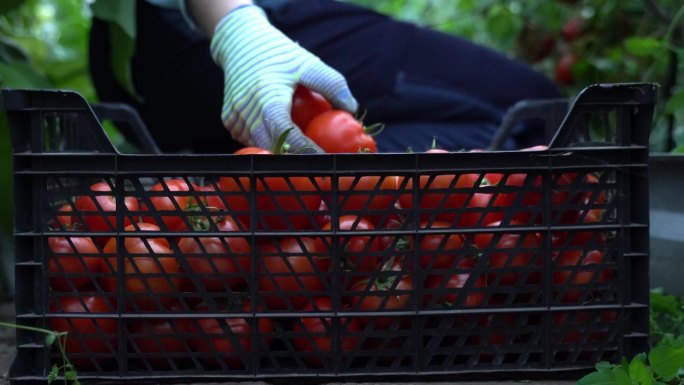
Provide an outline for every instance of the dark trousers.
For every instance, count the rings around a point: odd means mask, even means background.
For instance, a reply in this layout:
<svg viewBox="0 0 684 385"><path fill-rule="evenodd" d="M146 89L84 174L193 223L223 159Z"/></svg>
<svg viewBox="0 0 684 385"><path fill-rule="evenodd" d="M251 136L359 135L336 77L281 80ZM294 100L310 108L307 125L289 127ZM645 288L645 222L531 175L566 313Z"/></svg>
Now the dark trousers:
<svg viewBox="0 0 684 385"><path fill-rule="evenodd" d="M379 150L404 152L410 147L415 151L429 149L434 137L438 147L454 150L486 147L497 129L504 112L518 100L556 98L560 93L551 81L525 64L460 38L395 20L361 7L331 0L263 0L258 2L267 12L273 25L344 75L362 110L367 112L365 123L385 122L386 127L377 137ZM187 26L178 12L155 7L138 0L137 17L138 32L135 55L132 62L134 83L143 102L132 100L114 80L109 62L108 26L104 21L94 20L91 33L91 72L98 95L102 100L130 103L139 111L162 151L231 152L241 146L232 140L220 121L221 104L223 99L223 73L210 57L207 38ZM505 145L508 149L542 143L544 134L539 127L521 125Z"/></svg>

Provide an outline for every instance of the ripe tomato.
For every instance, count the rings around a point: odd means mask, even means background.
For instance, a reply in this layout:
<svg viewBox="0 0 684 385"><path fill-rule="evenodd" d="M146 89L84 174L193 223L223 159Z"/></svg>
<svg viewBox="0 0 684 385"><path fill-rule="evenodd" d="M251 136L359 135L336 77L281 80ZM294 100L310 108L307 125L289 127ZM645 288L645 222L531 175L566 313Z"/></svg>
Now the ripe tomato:
<svg viewBox="0 0 684 385"><path fill-rule="evenodd" d="M433 216L438 219L451 223L455 222L458 214L455 210L465 207L465 203L472 190L476 185L479 179L479 175L475 174L441 174L437 175L423 175L419 176L418 197L418 206L421 212L421 221ZM399 183L399 187L408 192L401 195L399 199L401 207L405 209L410 209L414 207L414 197L412 191L414 187L414 182L413 178L406 179L400 178ZM429 153L445 153L445 150L434 149L427 152ZM430 214L425 212L430 210Z"/></svg>
<svg viewBox="0 0 684 385"><path fill-rule="evenodd" d="M467 227L486 226L491 223L504 219L506 208L498 205L494 198L493 200L494 194L489 193L475 192L467 204L469 211L463 213L458 222L459 227Z"/></svg>
<svg viewBox="0 0 684 385"><path fill-rule="evenodd" d="M326 249L321 247L321 241L308 237L287 237L280 240L261 246L259 251L261 256L258 271L258 281L260 293L269 310L286 309L302 309L313 296L322 295L328 286L328 278L331 265L331 260L327 256Z"/></svg>
<svg viewBox="0 0 684 385"><path fill-rule="evenodd" d="M463 257L464 245L464 239L461 234L451 233L440 234L434 233L426 233L419 236L419 242L417 246L420 254L420 265L422 270L444 269L448 269L454 266L459 257ZM421 223L421 228L438 229L447 229L451 228L451 224L444 221L435 221L430 224L426 221Z"/></svg>
<svg viewBox="0 0 684 385"><path fill-rule="evenodd" d="M358 177L350 176L343 176L338 178L338 205L340 209L340 215L350 214L359 215L363 212L364 217L372 220L374 224L378 224L379 221L388 209L392 208L397 200L398 176L377 176L367 175Z"/></svg>
<svg viewBox="0 0 684 385"><path fill-rule="evenodd" d="M304 134L310 138L323 149L326 153L357 153L361 152L373 153L377 153L377 143L360 121L355 118L351 113L341 110L331 110L318 115L308 124L304 130Z"/></svg>
<svg viewBox="0 0 684 385"><path fill-rule="evenodd" d="M84 317L83 314L116 313L116 309L107 298L100 296L86 296L82 297L57 297L50 305L50 311L59 315L48 320L49 328L57 332L68 332L64 347L67 355L72 363L76 366L77 370L91 370L96 369L97 365L104 366L110 366L114 361L111 356L116 354L117 348L117 342L118 322L116 316L110 318L106 316L92 316Z"/></svg>
<svg viewBox="0 0 684 385"><path fill-rule="evenodd" d="M322 367L330 365L335 358L333 354L333 319L329 317L313 317L302 317L294 320L292 330L296 334L292 342L298 352L310 352L315 354L302 356L304 360L310 367ZM339 336L340 352L347 352L352 351L359 346L360 338L358 334L360 327L356 318L339 318L341 328ZM308 312L333 312L332 300L328 297L315 297L312 302L305 306L301 311Z"/></svg>
<svg viewBox="0 0 684 385"><path fill-rule="evenodd" d="M188 320L180 318L136 318L128 321L128 330L130 338L130 343L134 352L138 352L144 354L144 358L153 369L172 369L171 361L177 366L181 366L188 362L189 358L175 357L170 357L176 353L182 353L186 352L184 335L187 335L189 330ZM183 306L177 303L170 306L168 310L179 312L183 312Z"/></svg>
<svg viewBox="0 0 684 385"><path fill-rule="evenodd" d="M108 192L113 192L109 183L103 181L91 185L90 190L94 193L91 195L76 196L75 201L75 205L77 212L77 218L81 219L86 228L85 231L100 232L109 232L116 231L117 227L116 216L117 211L116 198L114 194L102 194ZM124 227L130 224L136 219L127 212L137 211L139 207L137 199L131 196L124 197L125 210L123 211ZM101 242L98 237L98 243L104 244L109 239L103 238Z"/></svg>
<svg viewBox="0 0 684 385"><path fill-rule="evenodd" d="M609 333L605 332L606 326L612 327L616 323L617 315L617 311L605 310L599 313L587 311L573 312L557 312L552 314L552 323L554 327L562 332L560 336L560 342L564 344L593 343L597 343L603 341L608 337Z"/></svg>
<svg viewBox="0 0 684 385"><path fill-rule="evenodd" d="M172 231L176 231L183 230L187 228L186 220L181 212L187 210L192 196L189 192L192 188L190 184L184 179L180 178L174 178L161 181L153 185L149 191L154 193L161 192L165 194L154 194L149 196L149 201L152 205L145 204L144 209L153 215L143 217L143 222L154 224L160 227L165 226L165 230Z"/></svg>
<svg viewBox="0 0 684 385"><path fill-rule="evenodd" d="M103 276L101 283L105 291L112 293L117 293L119 283L116 276L119 268L118 262L119 258L123 258L123 282L128 300L127 307L131 309L154 311L163 310L157 303L164 307L174 302L175 298L171 295L179 293L180 284L179 265L176 257L163 255L173 254L168 242L165 238L139 237L126 236L124 240L127 255L117 252L117 245L116 238L112 238L105 246L103 252L109 256L103 260L102 267ZM127 226L124 231L161 231L158 226L147 223L140 223Z"/></svg>
<svg viewBox="0 0 684 385"><path fill-rule="evenodd" d="M243 318L211 318L195 317L188 323L190 334L196 337L188 339L189 344L194 351L204 354L198 358L209 366L219 367L225 364L228 368L237 370L246 369L245 358L249 357L252 349L251 330L249 323ZM207 312L208 308L202 304L194 309L198 312Z"/></svg>
<svg viewBox="0 0 684 385"><path fill-rule="evenodd" d="M574 65L579 61L579 56L572 52L566 52L561 55L558 59L556 63L554 68L555 78L557 82L561 85L567 86L571 85L575 82L573 70Z"/></svg>
<svg viewBox="0 0 684 385"><path fill-rule="evenodd" d="M474 264L471 258L460 260L457 267L466 270L466 272L457 272L452 274L442 275L427 275L424 285L423 305L427 307L433 307L437 306L446 307L476 307L484 305L486 293L478 289L486 287L486 280L484 275L477 275L472 272Z"/></svg>
<svg viewBox="0 0 684 385"><path fill-rule="evenodd" d="M355 271L371 271L377 268L382 256L378 254L380 247L379 238L374 236L366 235L362 235L364 231L375 230L375 226L367 219L354 215L345 215L338 218L340 219L336 230L348 232L352 231L359 234L350 236L337 235L339 243L336 246L340 261L348 270ZM328 247L332 246L332 238L328 237L325 241L322 239L317 239L319 250L328 250ZM321 230L330 232L334 231L332 222L328 222L323 226Z"/></svg>
<svg viewBox="0 0 684 385"><path fill-rule="evenodd" d="M575 302L581 299L585 300L590 299L593 293L587 285L610 282L613 276L613 269L606 267L602 267L607 261L604 260L604 253L598 250L592 250L587 252L577 249L561 251L554 259L555 268L553 275L553 283L562 287L558 292L563 294L560 299L563 302Z"/></svg>
<svg viewBox="0 0 684 385"><path fill-rule="evenodd" d="M258 316L256 323L257 323L258 335L257 341L261 340L263 343L262 348L267 351L270 346L273 339L275 328L274 322L272 318L267 316ZM252 306L252 302L248 299L243 299L243 303L242 310L248 313L264 311L262 305L258 305L253 310Z"/></svg>
<svg viewBox="0 0 684 385"><path fill-rule="evenodd" d="M305 129L314 118L322 113L333 109L330 103L320 94L311 90L300 84L294 90L291 112L292 121L301 129Z"/></svg>
<svg viewBox="0 0 684 385"><path fill-rule="evenodd" d="M225 237L183 237L178 242L179 248L183 253L190 268L186 273L196 275L206 291L226 291L242 289L245 285L245 278L251 270L250 254L251 248L247 238L230 236L230 232L236 232L244 229L244 225L239 224L229 217L225 217L215 223L211 231L227 233ZM203 288L191 288L195 290L201 291Z"/></svg>
<svg viewBox="0 0 684 385"><path fill-rule="evenodd" d="M67 203L62 205L61 205L58 211L53 219L49 221L48 226L50 229L55 230L69 231L72 230L81 230L82 226L73 215L73 208L71 204Z"/></svg>
<svg viewBox="0 0 684 385"><path fill-rule="evenodd" d="M62 292L67 291L79 291L93 282L94 275L100 272L101 256L98 248L90 237L48 237L48 245L51 252L48 262L48 267L50 274L50 285L53 290Z"/></svg>
<svg viewBox="0 0 684 385"><path fill-rule="evenodd" d="M406 271L400 262L389 260L373 278L356 282L350 289L351 293L348 300L351 305L352 310L357 311L372 312L386 310L404 310L408 308L413 289L413 280L411 275L406 273ZM363 326L374 322L374 327L376 330L387 329L394 323L395 319L391 317L359 317L359 321Z"/></svg>
<svg viewBox="0 0 684 385"><path fill-rule="evenodd" d="M321 178L316 178L315 182L306 176L293 177L267 177L259 178L256 182L256 197L257 227L270 230L295 230L315 226L316 220L316 213L321 205L320 186L325 185ZM246 224L250 223L250 210L249 195L251 191L250 181L248 177L220 177L220 189L226 193L225 198L229 211L234 212L241 221ZM234 153L240 155L256 154L261 155L272 155L271 151L249 146Z"/></svg>
<svg viewBox="0 0 684 385"><path fill-rule="evenodd" d="M539 283L541 279L541 273L536 271L541 264L539 253L541 242L538 236L532 233L503 233L497 234L483 232L475 235L473 242L482 252L489 256L488 265L494 271L488 275L487 285L515 285L525 272L518 272L524 270L530 266L532 271L524 280L525 283ZM490 227L500 226L500 222L493 222ZM519 225L513 220L512 225ZM496 244L492 244L496 236Z"/></svg>

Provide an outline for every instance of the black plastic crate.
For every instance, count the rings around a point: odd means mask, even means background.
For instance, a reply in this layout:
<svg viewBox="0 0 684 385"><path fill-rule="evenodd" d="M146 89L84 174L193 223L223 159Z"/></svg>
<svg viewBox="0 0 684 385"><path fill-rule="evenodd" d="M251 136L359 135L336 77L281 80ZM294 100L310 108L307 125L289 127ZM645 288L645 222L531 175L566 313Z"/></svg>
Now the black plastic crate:
<svg viewBox="0 0 684 385"><path fill-rule="evenodd" d="M77 365L80 380L143 382L327 378L346 380L371 376L402 379L445 377L455 374L546 375L589 370L599 360L615 361L648 349L648 139L657 88L651 84L611 84L591 86L578 95L548 149L529 151L381 154L236 156L232 155L120 155L111 145L88 104L76 93L59 91L2 90L1 104L9 119L14 161L17 324L46 328L70 329L70 359ZM12 382L44 381L61 355L46 346L40 334L17 330L17 356L11 371Z"/></svg>

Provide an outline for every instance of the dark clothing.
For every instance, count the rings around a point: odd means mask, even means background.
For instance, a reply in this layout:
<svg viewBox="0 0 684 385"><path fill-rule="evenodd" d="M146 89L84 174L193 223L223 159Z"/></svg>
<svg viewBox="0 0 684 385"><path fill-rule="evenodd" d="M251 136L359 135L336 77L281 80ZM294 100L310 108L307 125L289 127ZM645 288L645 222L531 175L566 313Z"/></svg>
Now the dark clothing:
<svg viewBox="0 0 684 385"><path fill-rule="evenodd" d="M416 151L428 149L435 137L439 147L453 150L487 147L506 109L519 100L555 98L560 94L552 82L526 65L491 50L456 37L392 19L362 7L330 0L263 0L256 2L264 8L274 26L344 75L363 112L367 111L366 124L381 122L387 126L377 138L379 150L404 152L410 146ZM102 100L127 102L137 108L163 151L172 152L188 149L197 152L230 152L241 146L233 142L219 119L223 98L223 72L210 58L208 38L187 26L179 12L159 8L138 0L137 17L138 33L136 51L132 62L134 83L145 103L135 102L118 86L111 73L106 23L97 20L93 22L91 38L91 68L95 86ZM544 132L533 127L519 127L505 146L511 148L542 143Z"/></svg>

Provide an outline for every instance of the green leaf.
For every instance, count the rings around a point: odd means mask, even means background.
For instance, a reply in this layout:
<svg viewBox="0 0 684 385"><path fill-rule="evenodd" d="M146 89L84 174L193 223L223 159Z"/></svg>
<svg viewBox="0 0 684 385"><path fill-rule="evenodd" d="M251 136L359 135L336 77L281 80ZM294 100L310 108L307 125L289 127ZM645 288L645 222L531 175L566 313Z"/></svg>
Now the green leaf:
<svg viewBox="0 0 684 385"><path fill-rule="evenodd" d="M618 385L632 385L632 381L629 376L627 372L621 367L617 367L613 369L612 373L615 379L615 383Z"/></svg>
<svg viewBox="0 0 684 385"><path fill-rule="evenodd" d="M2 0L0 3L0 15L5 13L18 7L26 1L24 0Z"/></svg>
<svg viewBox="0 0 684 385"><path fill-rule="evenodd" d="M624 45L626 50L630 53L637 56L646 57L652 57L660 52L664 46L661 41L653 38L641 37L632 37L625 40Z"/></svg>
<svg viewBox="0 0 684 385"><path fill-rule="evenodd" d="M53 345L57 338L57 335L54 333L48 333L45 338L45 345L48 346L48 347Z"/></svg>
<svg viewBox="0 0 684 385"><path fill-rule="evenodd" d="M52 85L44 76L37 72L35 68L28 63L17 61L6 63L0 63L0 87L27 88L39 88L43 89L52 87Z"/></svg>
<svg viewBox="0 0 684 385"><path fill-rule="evenodd" d="M123 32L131 38L135 38L136 34L135 0L96 0L91 6L91 10L94 16L101 19L112 22L120 27Z"/></svg>
<svg viewBox="0 0 684 385"><path fill-rule="evenodd" d="M77 379L77 373L75 370L71 369L69 370L65 370L64 375L65 379L69 381L72 381Z"/></svg>
<svg viewBox="0 0 684 385"><path fill-rule="evenodd" d="M661 343L653 348L649 353L648 358L652 368L657 376L666 381L668 381L672 379L684 365L684 348L674 348Z"/></svg>
<svg viewBox="0 0 684 385"><path fill-rule="evenodd" d="M672 150L672 153L679 154L684 154L684 145L681 145Z"/></svg>
<svg viewBox="0 0 684 385"><path fill-rule="evenodd" d="M653 379L653 373L649 371L645 363L645 354L639 354L632 359L629 366L629 377L633 380L637 382L642 385L652 385Z"/></svg>
<svg viewBox="0 0 684 385"><path fill-rule="evenodd" d="M48 384L52 383L53 381L57 379L59 372L59 367L55 364L53 364L49 373L48 374L47 378Z"/></svg>
<svg viewBox="0 0 684 385"><path fill-rule="evenodd" d="M672 95L665 105L665 113L675 114L673 113L684 111L684 90L676 93Z"/></svg>
<svg viewBox="0 0 684 385"><path fill-rule="evenodd" d="M610 371L596 371L598 372L593 372L583 377L577 381L576 385L617 385L617 383L612 372Z"/></svg>
<svg viewBox="0 0 684 385"><path fill-rule="evenodd" d="M110 24L110 37L112 49L112 55L111 59L115 77L119 83L128 91L130 95L139 98L134 86L132 76L132 72L131 59L134 53L135 47L134 39L129 36L116 24Z"/></svg>

